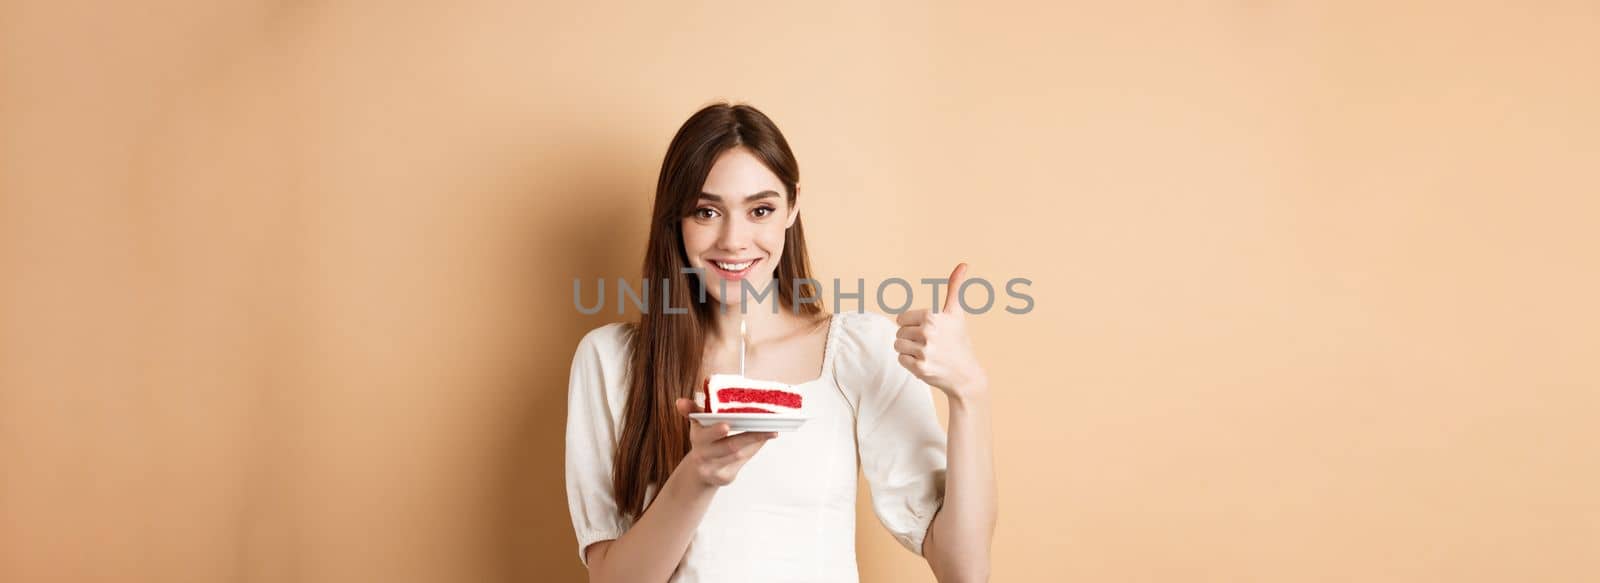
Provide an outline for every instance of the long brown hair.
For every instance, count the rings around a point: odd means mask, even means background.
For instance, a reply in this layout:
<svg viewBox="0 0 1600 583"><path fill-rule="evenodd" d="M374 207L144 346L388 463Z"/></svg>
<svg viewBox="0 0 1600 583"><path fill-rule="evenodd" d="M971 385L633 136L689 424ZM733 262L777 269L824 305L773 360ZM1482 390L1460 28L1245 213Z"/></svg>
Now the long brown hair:
<svg viewBox="0 0 1600 583"><path fill-rule="evenodd" d="M693 213L706 178L719 155L733 148L746 148L784 183L790 210L795 206L799 176L798 164L784 136L767 116L751 106L716 103L698 110L679 129L669 145L659 175L643 269L644 280L653 287L667 283L658 293L668 293L674 309L687 308L687 313L667 314L659 301L652 301L633 328L627 399L614 466L613 483L619 511L635 521L643 514L648 486L661 487L690 448L689 427L675 409L676 398L689 398L699 375L707 331L713 321L714 300L704 293L697 275L681 271L690 267L684 247L681 222ZM795 281L811 278L801 219L797 218L787 231L775 278L780 307L794 310ZM800 303L799 312L814 316L823 311L818 292L808 283L800 284L801 297L818 298L816 303Z"/></svg>

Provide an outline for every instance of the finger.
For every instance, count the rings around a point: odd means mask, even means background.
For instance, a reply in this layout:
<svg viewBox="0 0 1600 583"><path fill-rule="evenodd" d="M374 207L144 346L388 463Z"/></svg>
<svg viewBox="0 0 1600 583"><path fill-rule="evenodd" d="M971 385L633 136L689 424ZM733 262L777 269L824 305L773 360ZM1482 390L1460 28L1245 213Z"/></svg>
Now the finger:
<svg viewBox="0 0 1600 583"><path fill-rule="evenodd" d="M738 448L736 452L726 461L732 463L740 464L752 457L770 440L763 438L755 441Z"/></svg>
<svg viewBox="0 0 1600 583"><path fill-rule="evenodd" d="M697 421L691 425L691 444L695 446L711 443L728 435L731 431L730 426L725 422L718 422L707 425L703 425Z"/></svg>
<svg viewBox="0 0 1600 583"><path fill-rule="evenodd" d="M917 310L909 310L898 315L896 319L897 324L901 326L914 326L921 325L926 319L929 311L925 309L919 309Z"/></svg>
<svg viewBox="0 0 1600 583"><path fill-rule="evenodd" d="M709 427L698 427L698 422L694 422L691 431L691 446L696 448L707 446L717 441L726 437L731 430L729 424L725 423L717 423Z"/></svg>
<svg viewBox="0 0 1600 583"><path fill-rule="evenodd" d="M678 398L675 402L675 408L679 414L686 417L690 414L692 405L690 399L684 398Z"/></svg>
<svg viewBox="0 0 1600 583"><path fill-rule="evenodd" d="M898 329L896 336L898 338L924 343L927 341L924 326L905 326Z"/></svg>
<svg viewBox="0 0 1600 583"><path fill-rule="evenodd" d="M735 480L742 469L753 457L754 453L750 456L746 457L730 457L715 465L712 470L715 474L728 476L728 480Z"/></svg>
<svg viewBox="0 0 1600 583"><path fill-rule="evenodd" d="M920 378L924 373L924 361L918 359L909 355L901 354L898 357L899 364Z"/></svg>
<svg viewBox="0 0 1600 583"><path fill-rule="evenodd" d="M964 314L964 310L959 303L959 298L960 286L966 279L967 264L964 262L957 265L949 277L948 282L948 293L942 311L947 313L952 312L956 314Z"/></svg>
<svg viewBox="0 0 1600 583"><path fill-rule="evenodd" d="M924 351L925 345L920 342L904 339L897 339L894 343L894 348L898 354L911 356L919 360L924 358Z"/></svg>
<svg viewBox="0 0 1600 583"><path fill-rule="evenodd" d="M776 437L777 433L767 432L748 432L723 438L707 446L709 452L708 461L714 463L726 463L739 456L744 451L756 445L758 450L760 445L771 439Z"/></svg>

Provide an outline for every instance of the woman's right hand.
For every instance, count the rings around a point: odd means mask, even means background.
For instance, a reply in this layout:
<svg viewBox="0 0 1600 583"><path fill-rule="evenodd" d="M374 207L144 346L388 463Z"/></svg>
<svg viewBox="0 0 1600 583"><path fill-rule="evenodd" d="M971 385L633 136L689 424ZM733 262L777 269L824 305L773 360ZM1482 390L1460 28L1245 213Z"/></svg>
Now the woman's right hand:
<svg viewBox="0 0 1600 583"><path fill-rule="evenodd" d="M677 411L690 423L691 449L679 465L686 465L702 483L715 487L725 486L732 483L740 470L762 447L766 441L778 437L776 432L747 432L729 437L730 428L727 423L717 423L708 427L688 417L690 413L698 411L698 406L691 399L679 398L676 402Z"/></svg>

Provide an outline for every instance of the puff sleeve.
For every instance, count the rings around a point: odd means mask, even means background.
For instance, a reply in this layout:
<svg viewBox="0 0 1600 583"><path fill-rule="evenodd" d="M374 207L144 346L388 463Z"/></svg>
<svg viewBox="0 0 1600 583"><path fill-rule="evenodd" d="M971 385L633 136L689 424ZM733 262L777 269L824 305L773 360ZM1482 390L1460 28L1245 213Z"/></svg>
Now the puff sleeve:
<svg viewBox="0 0 1600 583"><path fill-rule="evenodd" d="M587 566L585 550L592 543L619 538L630 526L618 510L612 483L612 471L626 393L627 335L624 325L614 323L589 331L580 342L574 355L569 379L565 436L565 482L568 505L578 544L579 559Z"/></svg>
<svg viewBox="0 0 1600 583"><path fill-rule="evenodd" d="M898 325L885 316L876 313L840 314L843 334L835 370L836 380L856 410L857 451L871 492L872 506L877 517L901 545L920 556L926 531L943 502L946 470L946 433L940 425L930 386L899 365L893 346Z"/></svg>

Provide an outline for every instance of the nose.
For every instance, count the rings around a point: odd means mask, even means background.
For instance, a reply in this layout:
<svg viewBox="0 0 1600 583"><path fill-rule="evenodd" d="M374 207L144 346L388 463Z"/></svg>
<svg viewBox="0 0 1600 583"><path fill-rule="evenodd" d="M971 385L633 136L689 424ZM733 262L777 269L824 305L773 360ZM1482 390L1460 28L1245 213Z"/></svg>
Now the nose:
<svg viewBox="0 0 1600 583"><path fill-rule="evenodd" d="M736 219L724 221L716 244L720 250L730 252L739 252L745 250L748 246L749 228L743 221Z"/></svg>

